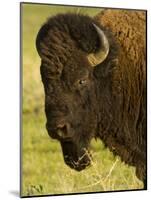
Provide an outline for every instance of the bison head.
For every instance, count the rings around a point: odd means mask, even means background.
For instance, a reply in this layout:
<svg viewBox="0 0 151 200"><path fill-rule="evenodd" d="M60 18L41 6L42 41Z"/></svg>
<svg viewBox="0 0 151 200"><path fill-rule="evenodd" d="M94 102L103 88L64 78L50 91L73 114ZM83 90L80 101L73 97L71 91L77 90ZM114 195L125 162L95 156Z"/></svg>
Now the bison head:
<svg viewBox="0 0 151 200"><path fill-rule="evenodd" d="M109 51L109 43L104 33L101 29L91 18L84 16L79 16L71 14L69 15L59 15L48 20L47 23L43 25L38 34L36 43L38 52L41 58L41 74L45 92L45 111L47 120L46 125L47 130L50 137L58 140L61 145L64 158L66 164L78 171L83 169L90 164L89 144L91 139L96 136L98 120L98 98L97 100L98 86L94 73L94 66L95 66L103 62L107 56Z"/></svg>

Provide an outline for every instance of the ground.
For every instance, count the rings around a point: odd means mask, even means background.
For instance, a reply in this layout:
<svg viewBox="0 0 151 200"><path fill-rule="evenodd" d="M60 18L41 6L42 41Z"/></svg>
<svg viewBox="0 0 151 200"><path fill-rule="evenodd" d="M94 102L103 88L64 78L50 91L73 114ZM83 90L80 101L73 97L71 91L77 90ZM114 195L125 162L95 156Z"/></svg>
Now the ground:
<svg viewBox="0 0 151 200"><path fill-rule="evenodd" d="M92 165L82 172L76 172L65 165L61 151L60 145L57 141L50 139L46 131L45 126L46 121L44 111L44 97L43 86L41 80L39 67L40 65L40 60L35 47L35 41L38 30L48 17L61 12L79 12L93 16L100 12L100 9L93 9L73 7L68 7L40 5L30 5L24 4L22 7L22 50L23 58L22 56L23 90L23 99L22 122L22 196L28 196L44 194L61 194L68 193L91 192L101 191L122 190L141 189L143 186L142 182L138 180L135 174L135 168L128 166L121 162L120 157L114 157L112 153L106 148L104 146L101 141L92 140L91 149L93 156Z"/></svg>

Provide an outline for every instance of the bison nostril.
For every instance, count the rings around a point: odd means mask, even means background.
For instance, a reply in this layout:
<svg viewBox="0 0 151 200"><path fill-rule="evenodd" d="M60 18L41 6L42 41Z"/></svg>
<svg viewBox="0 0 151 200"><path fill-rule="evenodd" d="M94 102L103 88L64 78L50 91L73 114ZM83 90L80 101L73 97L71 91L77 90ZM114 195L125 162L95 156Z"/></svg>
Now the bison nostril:
<svg viewBox="0 0 151 200"><path fill-rule="evenodd" d="M68 132L67 128L68 130L67 125L59 125L57 128L57 133L60 137L64 139L64 138L68 138L69 136L68 137Z"/></svg>

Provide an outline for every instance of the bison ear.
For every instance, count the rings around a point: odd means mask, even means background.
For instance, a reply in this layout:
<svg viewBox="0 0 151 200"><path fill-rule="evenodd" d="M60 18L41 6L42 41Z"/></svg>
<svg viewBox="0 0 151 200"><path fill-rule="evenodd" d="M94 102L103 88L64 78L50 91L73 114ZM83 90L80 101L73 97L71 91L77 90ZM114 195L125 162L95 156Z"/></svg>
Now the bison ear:
<svg viewBox="0 0 151 200"><path fill-rule="evenodd" d="M109 43L107 38L105 34L101 29L102 28L100 28L94 24L93 25L99 37L100 42L100 46L101 46L99 50L95 53L92 53L87 56L87 58L92 67L96 66L96 65L100 64L105 60L108 55L109 51Z"/></svg>
<svg viewBox="0 0 151 200"><path fill-rule="evenodd" d="M106 67L105 65L104 72L104 76L106 76L110 73L118 66L119 62L118 58L115 58L111 60L107 65Z"/></svg>

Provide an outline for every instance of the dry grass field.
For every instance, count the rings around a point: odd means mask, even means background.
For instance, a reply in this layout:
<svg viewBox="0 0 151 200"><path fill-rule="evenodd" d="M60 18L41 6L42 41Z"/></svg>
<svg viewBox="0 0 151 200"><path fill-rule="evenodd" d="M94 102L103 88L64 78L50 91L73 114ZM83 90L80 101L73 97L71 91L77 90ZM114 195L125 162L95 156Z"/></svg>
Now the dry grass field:
<svg viewBox="0 0 151 200"><path fill-rule="evenodd" d="M22 60L23 78L23 108L22 113L23 117L22 128L23 126L22 137L22 196L27 196L49 194L54 194L94 192L121 190L141 189L143 186L142 182L137 179L135 175L135 169L122 163L119 157L114 157L110 151L106 148L104 146L101 141L92 141L91 150L93 155L92 166L81 172L76 172L65 165L63 159L60 146L58 142L49 138L45 128L44 99L43 85L41 81L39 68L40 64L40 60L36 51L35 44L36 35L41 25L45 22L47 18L58 13L67 12L78 12L92 16L96 15L102 9L58 6L53 6L29 4L22 4L22 50L23 56Z"/></svg>

